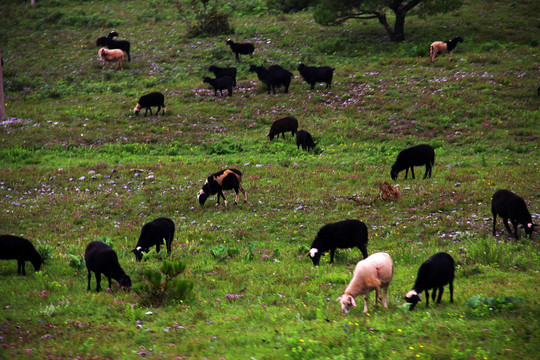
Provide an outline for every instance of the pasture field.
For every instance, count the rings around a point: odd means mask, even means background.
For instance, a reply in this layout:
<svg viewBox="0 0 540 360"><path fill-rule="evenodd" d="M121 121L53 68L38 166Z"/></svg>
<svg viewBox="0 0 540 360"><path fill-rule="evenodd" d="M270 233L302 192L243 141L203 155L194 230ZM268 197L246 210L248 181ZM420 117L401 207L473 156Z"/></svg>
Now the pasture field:
<svg viewBox="0 0 540 360"><path fill-rule="evenodd" d="M7 120L0 125L0 233L26 237L50 257L38 273L27 263L27 276L16 275L16 261L0 261L0 359L539 359L540 347L540 236L511 238L499 219L496 236L492 236L491 195L503 187L524 197L535 222L539 223L540 66L539 1L464 1L463 7L451 13L426 18L407 16L405 43L391 44L379 23L351 21L339 27L318 26L307 11L286 15L268 11L261 0L242 0L223 4L235 33L211 37L186 38L186 26L175 1L38 1L34 9L25 1L0 1L3 24L0 29ZM327 254L315 268L306 254L320 226L348 218L363 220L369 228L368 253L387 251L394 260L395 274L389 289L389 308L374 307L371 293L369 313L362 313L362 304L344 316L336 299L346 287L361 256L359 249L338 250L332 266ZM161 215L175 220L176 231L170 260L182 260L187 269L178 277L193 282L193 289L182 298L151 302L137 286L145 281L145 271L162 266L154 253L146 262L136 263L132 253L143 224ZM447 287L440 306L420 304L410 313L403 296L412 288L419 264L438 251L447 251L456 259L455 302L450 304ZM112 244L134 285L132 291L124 291L115 283L110 291L86 292L87 276L80 259L88 242L99 238ZM242 170L249 201L232 206L233 192L225 194L231 205L216 207L214 196L201 208L195 198L207 176L228 166ZM432 179L422 180L424 168L416 168L416 179L390 179L390 168L400 149L421 143L433 145L436 155ZM95 41L113 29L132 43L131 62L126 62L124 71L102 70ZM272 120L289 115L299 119L300 128L313 133L318 147L312 154L298 149L290 135L270 141L265 137ZM295 74L289 94L267 95L248 64L280 64ZM202 80L211 64L238 67L238 85L231 96L216 97ZM296 70L298 64L330 65L336 69L331 90L319 85L312 92ZM167 116L133 116L138 97L153 90L166 94ZM453 63L443 54L431 65L427 50L431 41L451 39L457 34L466 39L453 52ZM253 41L257 47L252 60L244 55L238 64L225 42L227 38ZM382 200L379 186L386 180L401 193L397 200Z"/></svg>

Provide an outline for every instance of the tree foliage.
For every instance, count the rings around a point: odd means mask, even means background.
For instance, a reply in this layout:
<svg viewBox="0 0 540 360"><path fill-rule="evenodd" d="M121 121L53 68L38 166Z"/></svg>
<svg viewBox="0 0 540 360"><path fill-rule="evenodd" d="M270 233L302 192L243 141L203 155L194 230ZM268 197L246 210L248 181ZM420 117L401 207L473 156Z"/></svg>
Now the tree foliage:
<svg viewBox="0 0 540 360"><path fill-rule="evenodd" d="M403 41L405 38L404 30L405 18L408 12L416 8L419 15L429 15L448 12L458 8L462 5L462 0L320 0L314 9L313 16L317 23L324 25L335 25L340 24L350 19L358 19L362 20L373 19L377 19L385 28L391 40L397 42ZM395 14L395 21L393 29L389 24L386 15L389 9Z"/></svg>

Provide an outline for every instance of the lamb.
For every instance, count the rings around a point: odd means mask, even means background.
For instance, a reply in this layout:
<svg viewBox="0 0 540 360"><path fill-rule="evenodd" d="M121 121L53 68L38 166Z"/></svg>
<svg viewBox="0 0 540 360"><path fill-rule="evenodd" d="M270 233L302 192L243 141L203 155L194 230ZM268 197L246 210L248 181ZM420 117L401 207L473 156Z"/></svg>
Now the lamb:
<svg viewBox="0 0 540 360"><path fill-rule="evenodd" d="M250 71L256 72L258 77L267 87L269 95L271 90L276 94L276 88L282 86L284 87L284 93L288 93L289 88L292 78L294 77L292 73L282 68L278 65L274 65L270 67L266 68L266 67L250 65Z"/></svg>
<svg viewBox="0 0 540 360"><path fill-rule="evenodd" d="M234 189L236 196L234 204L237 204L239 199L239 189L244 196L244 201L247 201L246 193L242 186L242 173L236 169L226 169L210 175L207 179L201 190L198 192L197 197L200 204L202 206L210 195L218 194L217 199L217 205L219 205L220 197L222 197L226 207L228 203L223 194L223 190L229 190Z"/></svg>
<svg viewBox="0 0 540 360"><path fill-rule="evenodd" d="M366 226L362 221L349 219L338 222L327 224L320 228L311 246L309 253L314 266L318 266L320 261L321 254L330 251L330 263L332 264L334 260L334 254L337 248L347 248L358 247L362 253L364 259L368 257L367 249L368 237L368 231Z"/></svg>
<svg viewBox="0 0 540 360"><path fill-rule="evenodd" d="M96 42L96 46L104 46L110 49L119 49L125 52L128 57L128 61L131 61L130 54L130 42L126 40L114 40L113 37L118 36L118 32L113 31L106 36L107 37L102 37L98 38Z"/></svg>
<svg viewBox="0 0 540 360"><path fill-rule="evenodd" d="M0 259L10 260L11 259L16 259L18 264L17 274L26 276L25 265L25 261L30 261L34 267L35 271L39 271L42 264L43 264L43 260L30 241L20 237L12 235L0 235Z"/></svg>
<svg viewBox="0 0 540 360"><path fill-rule="evenodd" d="M316 145L310 133L304 130L301 130L296 133L296 140L297 148L298 150L301 145L303 150L312 150L314 149Z"/></svg>
<svg viewBox="0 0 540 360"><path fill-rule="evenodd" d="M222 91L226 89L227 91L228 89L228 96L232 96L233 79L229 76L224 76L219 78L213 79L209 77L204 77L202 82L210 84L213 87L215 92L215 96L217 96L217 91L219 90L220 91L220 95L223 95Z"/></svg>
<svg viewBox="0 0 540 360"><path fill-rule="evenodd" d="M453 303L453 286L455 267L454 259L447 253L443 252L439 252L427 259L419 268L413 289L406 294L405 298L406 302L411 303L409 310L412 311L418 302L421 301L419 295L425 290L426 302L426 309L429 304L429 289L433 289L432 296L434 302L438 288L439 292L437 299L437 304L440 304L444 288L443 287L448 284L450 293L450 302Z"/></svg>
<svg viewBox="0 0 540 360"><path fill-rule="evenodd" d="M151 106L157 106L158 108L156 112L156 116L157 116L162 107L162 115L165 115L166 109L164 102L164 95L159 92L154 92L147 94L140 97L136 106L134 110L135 115L138 115L141 109L145 107L145 118L150 110L150 115L152 115Z"/></svg>
<svg viewBox="0 0 540 360"><path fill-rule="evenodd" d="M233 86L236 87L236 81L237 69L233 67L229 68L221 68L213 65L208 68L208 71L213 72L217 79L218 78L226 76L230 76L232 78L233 82Z"/></svg>
<svg viewBox="0 0 540 360"><path fill-rule="evenodd" d="M377 305L377 300L380 299L384 308L388 308L387 303L387 289L392 280L393 274L393 263L390 256L386 253L379 252L371 255L365 259L358 262L355 268L353 278L345 290L344 294L337 299L341 304L343 310L347 315L351 308L356 305L354 298L360 295L364 295L364 307L363 312L368 312L368 307L367 303L369 293L374 290L376 291L375 306ZM381 297L381 289L385 293Z"/></svg>
<svg viewBox="0 0 540 360"><path fill-rule="evenodd" d="M172 242L174 238L175 228L175 223L170 219L163 216L143 225L140 236L135 249L131 251L135 254L136 261L141 261L143 256L143 252L149 253L149 248L155 245L157 254L160 252L160 248L163 243L164 238L168 256L172 251Z"/></svg>
<svg viewBox="0 0 540 360"><path fill-rule="evenodd" d="M87 246L84 257L88 273L88 284L87 291L90 291L91 272L95 273L97 286L96 287L96 292L100 291L101 274L104 274L108 279L110 289L112 286L112 279L115 279L123 288L127 288L131 287L131 279L123 270L119 264L117 254L111 247L100 241L92 241Z"/></svg>
<svg viewBox="0 0 540 360"><path fill-rule="evenodd" d="M298 121L296 118L289 116L283 118L275 120L272 124L270 128L269 132L266 136L271 140L273 140L274 136L279 137L279 134L282 134L282 137L284 137L286 132L290 131L293 136L296 134L298 127Z"/></svg>
<svg viewBox="0 0 540 360"><path fill-rule="evenodd" d="M409 168L411 169L412 177L415 180L414 166L418 166L425 165L426 167L424 178L431 177L435 156L433 147L426 144L414 146L403 150L399 153L396 160L391 169L391 179L396 180L400 171L406 170L405 179L407 179Z"/></svg>
<svg viewBox="0 0 540 360"><path fill-rule="evenodd" d="M101 48L98 52L99 56L103 61L103 69L105 69L106 63L107 62L112 62L116 61L117 63L115 70L117 70L119 65L121 68L121 70L123 70L123 66L124 54L122 50L116 49L111 50L103 48Z"/></svg>
<svg viewBox="0 0 540 360"><path fill-rule="evenodd" d="M311 86L312 91L315 87L315 83L326 83L326 88L331 88L331 84L333 76L333 72L335 69L328 66L314 67L316 66L307 66L303 64L300 64L297 69L300 73L304 80Z"/></svg>
<svg viewBox="0 0 540 360"><path fill-rule="evenodd" d="M435 58L438 53L444 53L449 52L449 61L452 61L452 52L459 42L465 41L459 36L455 36L454 39L443 42L439 41L433 42L430 46L430 58L432 63L434 62Z"/></svg>
<svg viewBox="0 0 540 360"><path fill-rule="evenodd" d="M226 44L230 46L231 50L235 53L236 57L236 61L239 61L239 54L248 55L252 56L253 58L253 53L255 49L254 45L251 43L236 43L232 40L231 39L227 39Z"/></svg>
<svg viewBox="0 0 540 360"><path fill-rule="evenodd" d="M508 233L511 234L511 230L508 224L508 218L511 221L514 228L514 235L516 239L519 239L517 225L520 224L524 227L525 233L532 237L532 232L537 225L533 224L531 215L523 198L508 190L502 189L495 192L492 198L492 205L491 209L493 216L493 236L495 236L495 227L497 214L501 217Z"/></svg>

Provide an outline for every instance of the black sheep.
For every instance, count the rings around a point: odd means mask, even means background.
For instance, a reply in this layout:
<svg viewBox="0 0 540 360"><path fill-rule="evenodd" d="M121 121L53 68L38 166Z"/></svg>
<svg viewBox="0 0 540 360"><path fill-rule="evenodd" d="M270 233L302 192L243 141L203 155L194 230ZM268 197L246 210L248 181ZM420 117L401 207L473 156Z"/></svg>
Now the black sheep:
<svg viewBox="0 0 540 360"><path fill-rule="evenodd" d="M279 137L279 134L282 134L282 137L284 137L286 132L290 131L293 136L296 134L298 127L298 121L296 118L288 116L274 121L271 126L269 132L266 136L271 140L273 140L274 136Z"/></svg>
<svg viewBox="0 0 540 360"><path fill-rule="evenodd" d="M22 275L26 275L25 266L25 261L30 261L34 267L35 271L39 271L43 260L30 241L23 238L11 235L0 235L0 259L4 259L8 260L12 259L16 259L18 264L17 274Z"/></svg>
<svg viewBox="0 0 540 360"><path fill-rule="evenodd" d="M85 251L85 261L88 272L88 284L87 291L90 291L91 272L95 273L97 286L96 287L96 292L100 291L101 274L104 274L108 279L110 289L112 286L112 279L115 279L122 287L131 288L131 279L123 270L119 264L117 254L111 247L100 241L92 241L87 247Z"/></svg>
<svg viewBox="0 0 540 360"><path fill-rule="evenodd" d="M327 224L320 228L312 244L309 254L314 266L318 266L322 254L330 251L330 263L334 262L334 255L336 248L347 248L358 247L362 252L364 259L368 256L367 250L368 236L368 231L366 225L362 222L358 220L349 220L351 219L333 223Z"/></svg>
<svg viewBox="0 0 540 360"><path fill-rule="evenodd" d="M148 94L147 94L140 97L138 102L134 110L135 115L138 115L141 109L145 107L145 118L147 114L149 110L151 116L152 114L151 106L156 106L159 108L156 112L156 117L161 109L163 107L162 115L165 115L166 109L164 102L164 95L159 92L153 92Z"/></svg>
<svg viewBox="0 0 540 360"><path fill-rule="evenodd" d="M424 290L426 297L426 308L429 304L429 294L428 290L433 289L432 295L432 299L434 302L437 292L437 288L439 291L437 301L438 304L440 304L445 284L449 284L450 297L450 302L453 303L453 286L455 267L454 259L447 253L441 252L432 256L422 264L419 268L416 280L413 289L406 294L405 299L408 303L411 303L409 310L413 310L416 305L420 300L419 296Z"/></svg>
<svg viewBox="0 0 540 360"><path fill-rule="evenodd" d="M135 254L137 261L141 261L144 252L148 253L150 247L156 245L156 252L160 253L160 248L163 243L164 238L168 256L172 251L171 245L174 238L175 228L175 223L170 219L163 216L143 225L136 247L132 252Z"/></svg>
<svg viewBox="0 0 540 360"><path fill-rule="evenodd" d="M213 79L209 77L204 77L202 82L210 84L213 87L215 92L215 96L217 96L217 91L219 90L220 91L220 95L223 95L222 91L224 90L228 90L228 96L232 96L233 80L230 76L224 76L219 78Z"/></svg>
<svg viewBox="0 0 540 360"><path fill-rule="evenodd" d="M312 137L310 133L304 130L301 130L296 133L296 142L298 150L301 145L303 150L312 150L314 149L316 144L314 142Z"/></svg>
<svg viewBox="0 0 540 360"><path fill-rule="evenodd" d="M252 56L253 58L253 53L255 48L253 44L251 43L236 43L232 40L231 39L227 39L226 44L230 46L231 50L235 53L236 57L236 61L239 61L239 54L248 55Z"/></svg>
<svg viewBox="0 0 540 360"><path fill-rule="evenodd" d="M493 234L495 237L495 229L497 213L503 220L503 222L509 234L513 233L512 232L508 224L508 218L511 221L514 228L514 236L519 240L518 231L518 224L522 225L526 234L532 237L532 232L536 226L532 221L532 218L530 213L523 198L510 191L502 189L495 192L492 198L492 204L491 209L493 216Z"/></svg>
<svg viewBox="0 0 540 360"><path fill-rule="evenodd" d="M415 180L414 166L426 165L426 169L424 179L432 174L432 168L434 164L435 154L432 146L425 144L420 145L414 146L403 150L399 153L396 160L391 169L391 179L396 180L400 171L406 170L405 179L407 179L409 168L411 169L412 177Z"/></svg>
<svg viewBox="0 0 540 360"><path fill-rule="evenodd" d="M217 79L218 78L226 76L230 76L232 78L234 88L236 85L236 81L237 69L233 67L229 68L221 68L213 65L208 68L208 71L213 72Z"/></svg>
<svg viewBox="0 0 540 360"><path fill-rule="evenodd" d="M276 88L282 86L284 87L284 92L287 93L292 79L294 74L282 68L278 65L274 65L267 68L267 67L258 66L250 65L250 71L256 72L259 79L266 85L268 90L268 95L272 89L274 95L276 92Z"/></svg>
<svg viewBox="0 0 540 360"><path fill-rule="evenodd" d="M114 40L113 37L119 35L114 30L105 37L98 38L96 42L96 46L105 46L111 49L119 49L127 53L128 61L132 60L130 59L130 42L126 40Z"/></svg>
<svg viewBox="0 0 540 360"><path fill-rule="evenodd" d="M229 190L234 189L235 193L236 193L235 204L237 204L239 199L239 191L241 191L244 196L244 201L247 201L246 193L242 186L242 173L236 169L226 169L210 175L207 179L201 190L198 192L197 197L201 206L204 204L208 197L217 193L217 205L219 205L220 197L224 198L223 199L226 206L228 203L223 194L223 190Z"/></svg>
<svg viewBox="0 0 540 360"><path fill-rule="evenodd" d="M333 76L333 72L335 69L328 66L315 67L313 66L307 66L301 63L297 68L304 80L311 86L312 91L315 87L315 83L326 83L326 88L331 88L331 84Z"/></svg>

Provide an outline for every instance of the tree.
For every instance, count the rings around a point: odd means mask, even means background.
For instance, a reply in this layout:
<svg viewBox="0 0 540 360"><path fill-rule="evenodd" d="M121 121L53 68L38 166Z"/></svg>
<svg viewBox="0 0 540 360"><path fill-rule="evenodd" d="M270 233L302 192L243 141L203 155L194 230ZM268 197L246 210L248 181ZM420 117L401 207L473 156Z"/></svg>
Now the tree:
<svg viewBox="0 0 540 360"><path fill-rule="evenodd" d="M2 68L3 59L0 64L0 122L3 122L6 118L5 106L4 99L3 77L3 66ZM0 60L1 58L1 50L0 52Z"/></svg>
<svg viewBox="0 0 540 360"><path fill-rule="evenodd" d="M377 19L384 27L389 35L390 39L395 42L402 42L405 38L404 28L405 22L405 17L409 11L416 7L420 15L428 15L447 12L457 9L461 6L463 0L320 0L314 9L313 15L316 22L325 25L338 25L350 19ZM392 29L387 20L386 13L388 9L394 12L395 18L394 26Z"/></svg>

